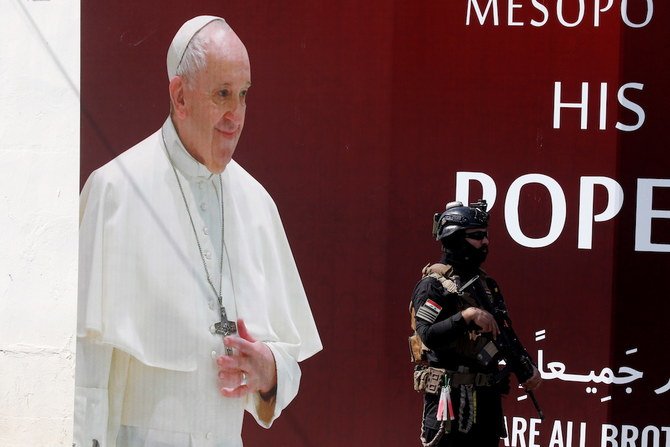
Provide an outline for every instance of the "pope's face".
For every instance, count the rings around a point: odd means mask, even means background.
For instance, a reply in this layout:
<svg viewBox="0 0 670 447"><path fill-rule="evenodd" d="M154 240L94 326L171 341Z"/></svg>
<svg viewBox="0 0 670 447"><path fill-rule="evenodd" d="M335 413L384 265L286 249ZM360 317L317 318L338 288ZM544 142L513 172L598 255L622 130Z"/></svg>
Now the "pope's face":
<svg viewBox="0 0 670 447"><path fill-rule="evenodd" d="M207 44L206 66L190 78L184 85L184 102L186 109L185 127L186 133L184 140L187 150L213 173L218 173L223 171L232 157L244 125L247 92L251 84L250 63L245 47L234 32L217 30L211 34L211 38Z"/></svg>

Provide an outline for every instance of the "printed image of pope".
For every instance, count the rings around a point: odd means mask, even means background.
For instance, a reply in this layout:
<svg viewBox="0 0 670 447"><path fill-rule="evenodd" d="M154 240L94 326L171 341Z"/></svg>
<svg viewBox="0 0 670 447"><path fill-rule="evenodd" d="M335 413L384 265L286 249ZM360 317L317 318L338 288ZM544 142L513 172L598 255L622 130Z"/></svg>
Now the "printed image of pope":
<svg viewBox="0 0 670 447"><path fill-rule="evenodd" d="M259 424L268 428L298 393L301 372L298 364L323 348L276 206L264 188L232 158L244 126L247 93L251 86L251 69L246 47L222 17L200 16L183 23L169 47L167 57L170 113L160 129L91 174L81 192L78 314L75 391L74 440L75 446L242 446L241 432L244 410L250 412Z"/></svg>

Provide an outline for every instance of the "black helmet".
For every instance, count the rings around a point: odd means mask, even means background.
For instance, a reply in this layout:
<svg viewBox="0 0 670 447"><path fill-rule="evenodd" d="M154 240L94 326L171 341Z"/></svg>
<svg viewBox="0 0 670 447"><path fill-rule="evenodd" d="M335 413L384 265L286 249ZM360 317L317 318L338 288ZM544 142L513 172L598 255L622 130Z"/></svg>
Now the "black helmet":
<svg viewBox="0 0 670 447"><path fill-rule="evenodd" d="M489 214L486 212L487 206L486 200L481 199L469 206L464 206L462 202L457 201L451 202L446 205L446 210L440 214L438 213L434 214L433 230L433 234L437 240L441 240L453 234L459 230L470 228L485 228L488 224Z"/></svg>

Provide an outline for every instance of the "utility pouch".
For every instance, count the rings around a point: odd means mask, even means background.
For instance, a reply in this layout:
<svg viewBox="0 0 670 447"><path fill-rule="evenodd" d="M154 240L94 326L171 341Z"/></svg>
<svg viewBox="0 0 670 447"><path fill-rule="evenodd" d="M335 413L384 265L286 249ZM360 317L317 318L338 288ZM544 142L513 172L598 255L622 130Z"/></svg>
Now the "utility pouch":
<svg viewBox="0 0 670 447"><path fill-rule="evenodd" d="M415 313L414 308L412 302L409 303L410 323L411 327L414 332L408 339L409 345L410 361L418 365L427 363L426 354L427 349L419 336L416 331L416 324Z"/></svg>
<svg viewBox="0 0 670 447"><path fill-rule="evenodd" d="M416 363L420 363L426 360L425 357L425 352L423 348L423 344L418 334L414 333L413 335L408 338L410 358L411 362Z"/></svg>
<svg viewBox="0 0 670 447"><path fill-rule="evenodd" d="M439 368L428 367L426 368L418 369L414 371L414 389L418 392L424 392L430 394L438 394L443 381L446 370Z"/></svg>

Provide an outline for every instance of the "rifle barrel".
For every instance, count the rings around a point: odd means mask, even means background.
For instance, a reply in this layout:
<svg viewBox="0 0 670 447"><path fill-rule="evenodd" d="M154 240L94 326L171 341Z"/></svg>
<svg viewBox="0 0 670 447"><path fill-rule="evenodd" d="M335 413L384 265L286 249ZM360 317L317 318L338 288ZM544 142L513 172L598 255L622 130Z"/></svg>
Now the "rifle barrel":
<svg viewBox="0 0 670 447"><path fill-rule="evenodd" d="M545 418L544 414L540 407L538 402L533 391L529 390L526 390L526 392L530 397L535 408L541 421L543 421Z"/></svg>

